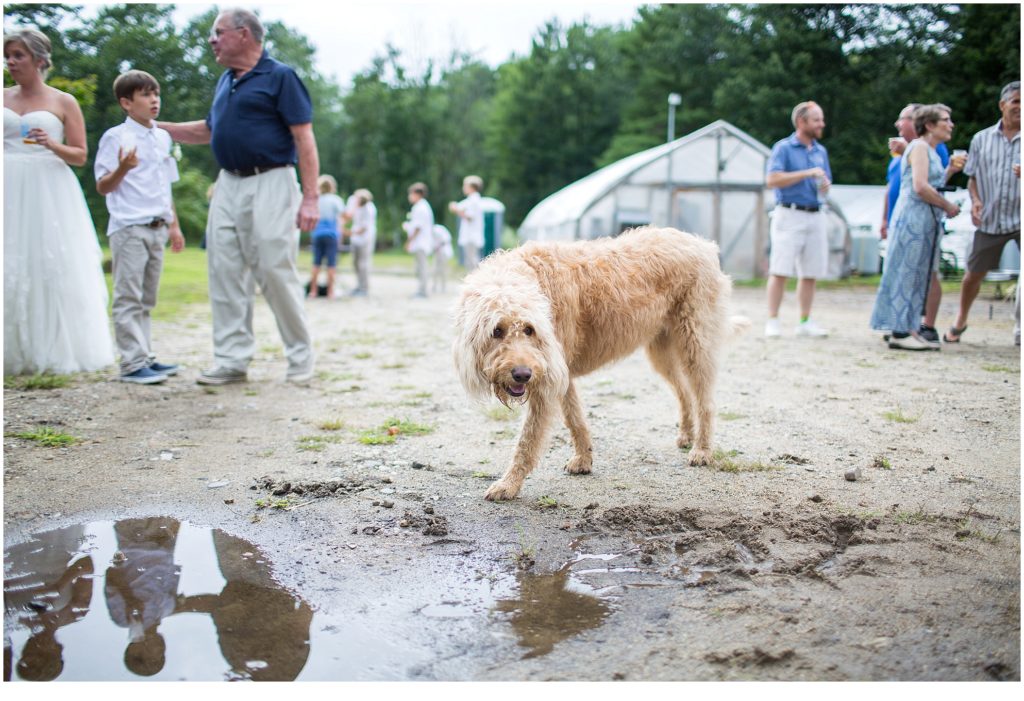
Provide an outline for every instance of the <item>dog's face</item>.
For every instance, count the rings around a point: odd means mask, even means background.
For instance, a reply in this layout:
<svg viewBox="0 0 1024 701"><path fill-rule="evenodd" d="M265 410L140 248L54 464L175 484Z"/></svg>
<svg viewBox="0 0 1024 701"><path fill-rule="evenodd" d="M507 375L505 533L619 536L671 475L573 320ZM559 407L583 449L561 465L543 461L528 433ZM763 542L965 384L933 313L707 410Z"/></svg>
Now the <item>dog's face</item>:
<svg viewBox="0 0 1024 701"><path fill-rule="evenodd" d="M530 391L540 384L548 372L546 360L541 341L533 324L526 320L511 318L500 318L491 323L489 347L485 353L482 372L486 376L496 398L507 406L514 402L524 402L528 399Z"/></svg>
<svg viewBox="0 0 1024 701"><path fill-rule="evenodd" d="M456 311L456 335L453 345L453 355L460 378L467 392L480 398L492 394L506 406L528 401L539 393L548 395L564 393L568 382L568 373L561 347L552 327L548 300L533 287L509 289L505 284L498 289L487 290L467 289L460 298Z"/></svg>

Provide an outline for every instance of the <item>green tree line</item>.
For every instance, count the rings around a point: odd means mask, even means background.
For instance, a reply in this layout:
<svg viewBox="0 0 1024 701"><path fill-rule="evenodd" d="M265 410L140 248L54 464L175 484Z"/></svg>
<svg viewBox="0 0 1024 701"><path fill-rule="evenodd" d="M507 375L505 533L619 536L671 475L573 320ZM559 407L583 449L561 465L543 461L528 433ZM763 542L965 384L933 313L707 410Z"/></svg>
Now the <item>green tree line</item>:
<svg viewBox="0 0 1024 701"><path fill-rule="evenodd" d="M883 181L892 122L906 102L942 102L952 107L956 130L951 147L966 147L975 131L996 122L999 87L1020 77L1020 4L839 5L668 4L642 6L628 26L599 26L585 21L564 26L552 19L536 29L529 52L494 68L456 46L446 60L414 65L394 46L386 46L344 87L317 71L315 50L306 37L279 21L265 23L270 54L296 68L311 93L322 172L335 175L344 194L363 186L376 194L382 243L388 244L407 211L406 189L414 180L427 182L438 219L448 216L445 203L460 196L461 177L474 172L486 180L485 192L507 205L506 221L514 226L544 197L600 167L665 140L668 93L683 96L676 114L676 135L683 135L716 119L726 119L768 145L790 133L789 113L795 103L812 98L823 106L827 123L825 138L837 183L877 183ZM180 28L172 21L173 5L110 4L86 18L79 6L59 4L7 4L4 28L33 23L49 35L55 47L50 83L76 95L84 111L91 155L103 131L124 119L110 89L116 75L129 68L148 70L162 83L162 119L174 121L204 118L222 68L215 63L206 40L217 12L214 8ZM205 226L205 194L218 169L207 146L184 146L175 198L186 234L194 244ZM94 185L90 162L79 174L98 228L103 231L108 216Z"/></svg>

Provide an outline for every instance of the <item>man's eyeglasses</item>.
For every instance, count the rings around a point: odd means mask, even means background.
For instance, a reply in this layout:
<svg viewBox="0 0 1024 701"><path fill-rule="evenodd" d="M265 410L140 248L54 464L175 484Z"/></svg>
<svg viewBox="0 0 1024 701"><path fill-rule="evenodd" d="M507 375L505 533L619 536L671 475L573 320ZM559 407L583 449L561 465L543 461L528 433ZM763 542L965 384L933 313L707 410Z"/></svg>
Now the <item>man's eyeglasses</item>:
<svg viewBox="0 0 1024 701"><path fill-rule="evenodd" d="M218 40L226 31L236 31L244 28L242 27L230 27L225 29L217 28L213 29L211 33L208 38L211 39L217 38Z"/></svg>

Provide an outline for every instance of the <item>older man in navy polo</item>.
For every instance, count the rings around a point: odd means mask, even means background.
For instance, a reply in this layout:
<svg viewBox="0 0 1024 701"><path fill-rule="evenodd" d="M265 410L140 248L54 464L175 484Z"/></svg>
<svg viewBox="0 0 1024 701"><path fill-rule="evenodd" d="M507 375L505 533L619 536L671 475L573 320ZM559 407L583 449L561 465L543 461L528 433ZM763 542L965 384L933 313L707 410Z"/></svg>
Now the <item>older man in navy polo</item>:
<svg viewBox="0 0 1024 701"><path fill-rule="evenodd" d="M831 184L832 178L826 149L818 141L822 135L825 123L822 109L815 102L799 103L792 112L792 121L796 132L774 144L767 166L766 186L776 189L776 206L772 215L770 234L769 280L767 286L768 308L765 337L781 337L781 325L778 317L787 278L794 276L798 277L797 294L801 321L796 327L796 336L823 337L829 334L809 318L817 279L827 273L828 245L825 215L821 208L821 203Z"/></svg>
<svg viewBox="0 0 1024 701"><path fill-rule="evenodd" d="M298 246L297 229L313 230L318 218L318 155L312 128L312 105L307 90L293 69L271 58L263 48L264 28L255 14L245 9L226 9L217 16L209 40L217 62L229 69L220 77L207 119L177 124L159 123L178 141L195 144L210 143L220 169L210 207L206 236L215 364L197 377L199 384L218 385L244 381L256 347L252 324L254 287L258 284L274 314L285 348L288 381L305 385L313 376L314 355L303 303L304 295L295 264ZM301 176L301 193L294 168L297 160Z"/></svg>

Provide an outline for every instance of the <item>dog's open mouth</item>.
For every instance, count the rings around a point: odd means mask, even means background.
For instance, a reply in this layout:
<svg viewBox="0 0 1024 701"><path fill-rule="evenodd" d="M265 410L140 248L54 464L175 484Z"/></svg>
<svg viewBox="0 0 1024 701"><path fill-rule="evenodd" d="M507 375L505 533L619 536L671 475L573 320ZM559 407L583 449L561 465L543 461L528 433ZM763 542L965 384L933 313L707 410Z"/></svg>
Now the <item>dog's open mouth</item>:
<svg viewBox="0 0 1024 701"><path fill-rule="evenodd" d="M506 391L510 396L518 398L523 396L526 392L526 383L522 384L511 384L506 386Z"/></svg>

